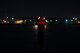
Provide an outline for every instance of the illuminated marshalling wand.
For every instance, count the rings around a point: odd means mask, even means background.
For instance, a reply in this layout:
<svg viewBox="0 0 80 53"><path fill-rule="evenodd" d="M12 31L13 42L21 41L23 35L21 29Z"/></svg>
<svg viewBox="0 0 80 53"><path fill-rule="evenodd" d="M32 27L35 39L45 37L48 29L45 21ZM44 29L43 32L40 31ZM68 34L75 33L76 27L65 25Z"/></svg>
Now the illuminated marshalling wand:
<svg viewBox="0 0 80 53"><path fill-rule="evenodd" d="M37 38L39 47L42 51L45 49L44 46L44 31L46 28L46 24L45 17L41 18L42 17L38 17L36 24L35 22L35 27L38 31L38 40Z"/></svg>

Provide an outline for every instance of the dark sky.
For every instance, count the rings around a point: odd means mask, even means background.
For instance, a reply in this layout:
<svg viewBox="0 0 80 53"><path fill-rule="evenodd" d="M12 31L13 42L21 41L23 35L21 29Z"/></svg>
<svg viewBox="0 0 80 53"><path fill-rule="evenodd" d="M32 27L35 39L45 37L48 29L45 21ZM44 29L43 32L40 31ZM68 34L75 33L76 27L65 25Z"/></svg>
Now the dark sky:
<svg viewBox="0 0 80 53"><path fill-rule="evenodd" d="M42 0L2 0L0 3L0 7L1 5L0 10L0 15L14 16L12 15L17 16L40 16L38 15L43 16L79 16L80 14L80 1L74 0L76 1L72 0L56 0L52 1L48 0L40 1Z"/></svg>

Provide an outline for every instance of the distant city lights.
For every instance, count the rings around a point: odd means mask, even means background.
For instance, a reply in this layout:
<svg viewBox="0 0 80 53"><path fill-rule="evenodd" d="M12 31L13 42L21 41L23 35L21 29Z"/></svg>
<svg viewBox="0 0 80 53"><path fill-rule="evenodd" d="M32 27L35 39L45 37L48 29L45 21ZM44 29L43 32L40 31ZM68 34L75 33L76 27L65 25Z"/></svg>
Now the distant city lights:
<svg viewBox="0 0 80 53"><path fill-rule="evenodd" d="M23 20L19 20L15 21L15 24L22 24L23 22Z"/></svg>
<svg viewBox="0 0 80 53"><path fill-rule="evenodd" d="M61 18L61 19L59 18L59 19L56 19L54 18L53 19L51 18L51 19L49 19L45 17L40 17L40 16L38 18L35 17L35 18L33 17L33 18L27 19L27 18L22 18L22 17L19 18L19 17L18 18L13 16L13 17L8 17L8 16L4 17L3 18L1 17L0 22L1 24L6 24L6 23L8 24L11 23L11 24L14 23L14 24L27 24L28 23L28 24L33 24L33 23L36 23L38 20L37 19L40 19L40 18L43 19L43 21L45 21L46 22L46 24L50 24L51 23L51 24L60 24L61 23L61 24L77 24L77 23L80 23L79 19L80 20L80 18L77 18L77 17L72 17L72 18ZM60 20L59 20L60 19ZM61 20L62 19L62 20Z"/></svg>
<svg viewBox="0 0 80 53"><path fill-rule="evenodd" d="M3 19L2 24L6 24L11 23L9 21L5 20L4 21Z"/></svg>

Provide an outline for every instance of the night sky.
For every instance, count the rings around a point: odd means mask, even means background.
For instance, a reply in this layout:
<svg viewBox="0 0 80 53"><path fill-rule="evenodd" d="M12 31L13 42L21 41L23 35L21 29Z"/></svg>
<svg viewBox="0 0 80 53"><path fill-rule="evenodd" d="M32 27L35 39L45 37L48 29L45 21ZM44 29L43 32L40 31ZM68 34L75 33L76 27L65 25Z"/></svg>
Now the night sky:
<svg viewBox="0 0 80 53"><path fill-rule="evenodd" d="M3 0L1 1L0 2L0 7L1 5L0 10L0 15L3 16L66 16L64 17L68 16L66 17L71 16L79 16L80 14L80 1L74 0L76 1L72 0L67 1L69 0L56 0L52 1L48 0L40 1L42 0Z"/></svg>

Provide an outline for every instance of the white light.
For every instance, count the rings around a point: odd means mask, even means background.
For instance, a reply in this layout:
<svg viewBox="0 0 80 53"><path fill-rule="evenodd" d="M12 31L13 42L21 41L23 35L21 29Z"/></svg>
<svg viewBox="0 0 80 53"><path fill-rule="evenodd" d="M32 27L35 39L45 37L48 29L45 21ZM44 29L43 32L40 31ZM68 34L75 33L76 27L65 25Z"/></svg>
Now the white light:
<svg viewBox="0 0 80 53"><path fill-rule="evenodd" d="M7 18L8 20L8 17Z"/></svg>
<svg viewBox="0 0 80 53"><path fill-rule="evenodd" d="M28 20L24 20L24 23L28 22L26 21Z"/></svg>
<svg viewBox="0 0 80 53"><path fill-rule="evenodd" d="M2 24L7 23L11 23L9 21L5 20L3 20Z"/></svg>
<svg viewBox="0 0 80 53"><path fill-rule="evenodd" d="M47 25L44 25L45 30L47 27Z"/></svg>
<svg viewBox="0 0 80 53"><path fill-rule="evenodd" d="M35 30L39 29L38 28L38 25L34 25Z"/></svg>
<svg viewBox="0 0 80 53"><path fill-rule="evenodd" d="M67 18L65 21L68 22Z"/></svg>
<svg viewBox="0 0 80 53"><path fill-rule="evenodd" d="M56 20L55 20L56 22L58 21Z"/></svg>
<svg viewBox="0 0 80 53"><path fill-rule="evenodd" d="M75 17L72 18L75 19Z"/></svg>
<svg viewBox="0 0 80 53"><path fill-rule="evenodd" d="M49 21L52 22L52 20Z"/></svg>
<svg viewBox="0 0 80 53"><path fill-rule="evenodd" d="M73 21L72 19L71 22Z"/></svg>
<svg viewBox="0 0 80 53"><path fill-rule="evenodd" d="M45 20L45 22L48 22L48 20Z"/></svg>
<svg viewBox="0 0 80 53"><path fill-rule="evenodd" d="M40 16L37 18L40 19Z"/></svg>
<svg viewBox="0 0 80 53"><path fill-rule="evenodd" d="M80 24L80 21L77 22Z"/></svg>
<svg viewBox="0 0 80 53"><path fill-rule="evenodd" d="M28 20L23 20L26 22Z"/></svg>
<svg viewBox="0 0 80 53"><path fill-rule="evenodd" d="M2 21L5 23L8 21L4 20Z"/></svg>
<svg viewBox="0 0 80 53"><path fill-rule="evenodd" d="M77 18L74 19L77 20Z"/></svg>
<svg viewBox="0 0 80 53"><path fill-rule="evenodd" d="M32 20L29 21L32 22Z"/></svg>
<svg viewBox="0 0 80 53"><path fill-rule="evenodd" d="M11 19L14 20L14 18Z"/></svg>
<svg viewBox="0 0 80 53"><path fill-rule="evenodd" d="M43 17L43 20L45 20L45 17Z"/></svg>

